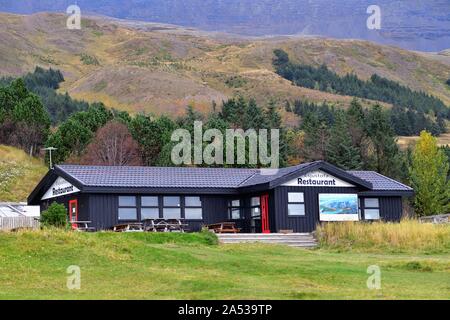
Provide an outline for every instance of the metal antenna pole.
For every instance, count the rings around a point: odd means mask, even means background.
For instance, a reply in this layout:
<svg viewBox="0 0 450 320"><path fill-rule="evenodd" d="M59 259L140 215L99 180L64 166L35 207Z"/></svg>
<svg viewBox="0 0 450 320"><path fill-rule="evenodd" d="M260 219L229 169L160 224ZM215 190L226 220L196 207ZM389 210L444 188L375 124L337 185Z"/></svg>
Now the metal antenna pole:
<svg viewBox="0 0 450 320"><path fill-rule="evenodd" d="M47 147L49 148L44 148L41 150L48 151L49 151L49 165L50 169L53 169L52 155L52 151L56 151L58 149L53 147Z"/></svg>

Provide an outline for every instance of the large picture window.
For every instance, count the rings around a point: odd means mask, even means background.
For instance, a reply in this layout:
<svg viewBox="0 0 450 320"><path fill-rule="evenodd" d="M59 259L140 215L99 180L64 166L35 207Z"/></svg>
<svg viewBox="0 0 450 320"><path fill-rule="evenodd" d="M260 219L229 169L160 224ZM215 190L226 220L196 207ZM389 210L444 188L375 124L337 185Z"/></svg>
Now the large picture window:
<svg viewBox="0 0 450 320"><path fill-rule="evenodd" d="M154 219L158 219L159 217L159 197L157 196L142 196L141 199L141 220Z"/></svg>
<svg viewBox="0 0 450 320"><path fill-rule="evenodd" d="M358 194L319 194L319 205L320 221L359 221L358 206Z"/></svg>
<svg viewBox="0 0 450 320"><path fill-rule="evenodd" d="M364 201L364 219L367 220L379 220L380 218L380 212L379 199L377 198L365 198Z"/></svg>
<svg viewBox="0 0 450 320"><path fill-rule="evenodd" d="M177 196L166 196L164 197L163 198L163 215L164 219L181 219L181 197Z"/></svg>
<svg viewBox="0 0 450 320"><path fill-rule="evenodd" d="M118 219L121 220L137 220L137 206L136 197L134 196L119 196L119 200Z"/></svg>
<svg viewBox="0 0 450 320"><path fill-rule="evenodd" d="M296 192L289 192L288 195L288 216L305 216L305 212L304 193Z"/></svg>
<svg viewBox="0 0 450 320"><path fill-rule="evenodd" d="M242 218L241 213L241 211L240 200L238 199L234 200L230 200L228 203L228 213L229 219L234 220L238 220Z"/></svg>
<svg viewBox="0 0 450 320"><path fill-rule="evenodd" d="M200 197L185 197L185 219L192 220L202 220L203 217L202 212L202 203Z"/></svg>

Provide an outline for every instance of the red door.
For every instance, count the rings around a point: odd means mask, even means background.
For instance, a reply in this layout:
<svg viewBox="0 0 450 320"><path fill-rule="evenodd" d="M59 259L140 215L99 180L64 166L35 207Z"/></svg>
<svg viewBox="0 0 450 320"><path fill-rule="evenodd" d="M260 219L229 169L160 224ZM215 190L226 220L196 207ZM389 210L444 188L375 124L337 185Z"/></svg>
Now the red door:
<svg viewBox="0 0 450 320"><path fill-rule="evenodd" d="M269 207L268 203L269 195L267 194L261 196L261 223L262 233L270 233L269 222L269 211L268 207Z"/></svg>
<svg viewBox="0 0 450 320"><path fill-rule="evenodd" d="M74 221L78 221L78 203L76 199L74 200L70 200L69 203L69 220L70 222ZM76 229L77 228L77 224L72 224L72 229Z"/></svg>

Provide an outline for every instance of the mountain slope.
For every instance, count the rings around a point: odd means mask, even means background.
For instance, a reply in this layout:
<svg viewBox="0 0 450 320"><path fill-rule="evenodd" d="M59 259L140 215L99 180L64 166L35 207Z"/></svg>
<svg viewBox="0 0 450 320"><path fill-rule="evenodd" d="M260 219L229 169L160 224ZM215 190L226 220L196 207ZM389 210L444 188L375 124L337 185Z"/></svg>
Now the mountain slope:
<svg viewBox="0 0 450 320"><path fill-rule="evenodd" d="M83 13L88 12L119 18L169 23L213 31L229 32L244 35L284 35L288 34L319 35L336 38L352 38L369 40L384 44L395 44L407 49L427 51L439 51L449 48L450 38L450 2L446 0L430 0L426 1L412 0L379 0L374 3L370 0L207 0L145 0L105 0L99 1L79 0L74 3L79 5ZM65 12L67 7L75 2L69 0L3 0L0 10L21 13L34 13L44 11ZM366 23L368 18L367 9L372 4L379 5L381 12L381 31L368 30Z"/></svg>
<svg viewBox="0 0 450 320"><path fill-rule="evenodd" d="M273 49L281 48L288 52L293 60L313 65L327 64L330 68L340 74L351 72L366 80L374 73L399 82L416 90L426 91L439 97L446 103L450 105L450 88L444 84L450 74L450 56L444 54L419 53L357 40L339 40L305 37L287 37L256 39L249 39L220 34L213 34L171 26L149 23L125 21L95 17L83 18L81 30L67 30L65 26L65 16L60 14L39 14L28 16L0 14L0 69L3 75L18 75L31 70L37 65L56 68L64 72L66 81L60 91L67 91L75 97L90 101L101 100L109 106L130 111L143 111L159 113L180 114L189 102L202 111L209 110L213 100L217 102L237 94L255 98L258 102L265 103L273 97L282 103L286 100L305 99L316 102L328 101L346 107L352 98L294 86L274 73L272 65ZM365 100L365 104L375 103Z"/></svg>

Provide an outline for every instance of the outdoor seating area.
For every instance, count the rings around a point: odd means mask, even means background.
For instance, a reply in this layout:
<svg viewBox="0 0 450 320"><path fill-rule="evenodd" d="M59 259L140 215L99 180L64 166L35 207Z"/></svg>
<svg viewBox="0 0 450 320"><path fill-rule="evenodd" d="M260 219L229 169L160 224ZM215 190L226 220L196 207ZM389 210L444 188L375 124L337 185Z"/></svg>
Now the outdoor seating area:
<svg viewBox="0 0 450 320"><path fill-rule="evenodd" d="M97 229L93 227L89 227L89 224L93 223L90 221L71 221L72 229L76 231L83 232L95 232L96 230Z"/></svg>
<svg viewBox="0 0 450 320"><path fill-rule="evenodd" d="M215 233L221 234L226 233L239 233L240 231L241 230L235 226L237 225L233 222L220 222L222 223L211 224L206 226L208 229L209 230Z"/></svg>
<svg viewBox="0 0 450 320"><path fill-rule="evenodd" d="M148 219L140 223L132 223L120 224L113 227L113 232L179 232L183 233L187 231L188 224L184 223L182 219Z"/></svg>

